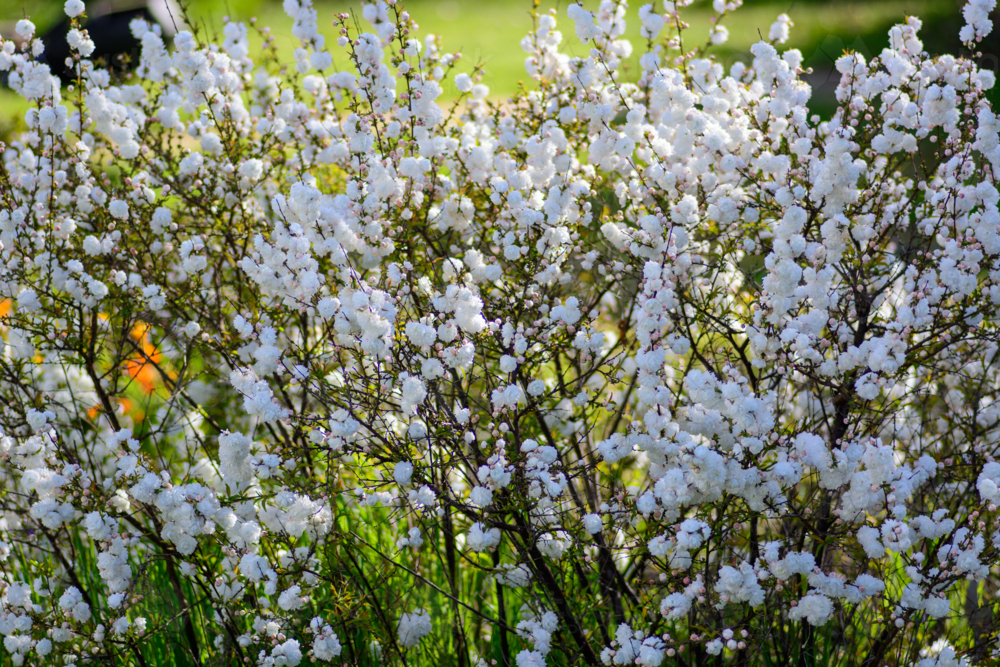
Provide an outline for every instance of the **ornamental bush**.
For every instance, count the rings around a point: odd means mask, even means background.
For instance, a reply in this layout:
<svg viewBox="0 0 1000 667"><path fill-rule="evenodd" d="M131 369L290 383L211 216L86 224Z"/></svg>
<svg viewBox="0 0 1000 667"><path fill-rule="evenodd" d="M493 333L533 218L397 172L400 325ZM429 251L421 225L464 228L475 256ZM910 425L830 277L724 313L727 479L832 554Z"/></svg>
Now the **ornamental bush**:
<svg viewBox="0 0 1000 667"><path fill-rule="evenodd" d="M916 17L891 29L888 47L870 61L850 52L838 60L837 112L826 121L810 114L800 52L780 49L792 24L784 14L752 51L752 63L725 70L710 55L739 1L716 0L712 34L690 34L678 3L641 7L642 57L624 40L625 2L603 0L595 13L575 3L565 13L586 57L566 56L555 14L533 13L534 30L521 43L532 85L505 102L491 100L480 70L418 35L412 18L392 0L364 4L362 15L321 16L306 0L284 0L301 47L283 64L264 29L264 48L251 53L246 24L227 22L220 35L185 29L166 45L157 26L131 24L143 47L133 75L92 62L83 1L67 0L75 84L61 91L27 19L16 25L23 45L3 41L0 62L12 88L31 102L26 133L0 149L0 220L3 355L0 359L0 624L6 661L15 665L517 665L912 665L938 667L992 663L999 657L994 610L1000 552L1000 359L997 354L1000 317L1000 122L985 97L996 77L975 64L995 0L969 1L960 57L924 53ZM338 44L325 44L319 21L334 21ZM439 103L446 79L461 93L453 104Z"/></svg>

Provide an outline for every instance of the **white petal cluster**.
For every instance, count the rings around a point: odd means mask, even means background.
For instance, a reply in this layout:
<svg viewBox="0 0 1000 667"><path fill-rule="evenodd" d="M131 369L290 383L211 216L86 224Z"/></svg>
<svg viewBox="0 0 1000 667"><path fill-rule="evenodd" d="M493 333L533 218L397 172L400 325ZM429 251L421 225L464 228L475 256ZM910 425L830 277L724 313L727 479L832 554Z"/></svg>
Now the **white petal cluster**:
<svg viewBox="0 0 1000 667"><path fill-rule="evenodd" d="M740 0L714 0L712 26L696 37L682 16L687 0L640 6L636 45L626 38L627 3L601 0L536 14L522 44L528 81L509 103L492 100L482 69L424 36L397 0L365 1L358 14L324 15L307 0L284 0L292 37L289 62L277 63L276 35L227 18L216 35L191 20L175 34L137 18L129 27L140 46L129 74L106 68L84 23L85 3L65 1L72 90L54 77L32 21L23 18L0 44L0 73L30 108L0 147L0 485L5 491L0 534L0 632L12 664L72 664L144 644L163 629L150 578L179 606L177 639L204 664L236 661L273 666L369 658L380 663L447 647L531 667L554 661L655 666L716 656L736 663L791 631L816 650L816 628L837 619L873 618L878 663L940 631L963 644L937 644L911 656L920 667L957 666L980 647L973 602L1000 562L1000 122L990 103L996 76L972 55L992 29L993 0L964 4L963 55L928 55L915 17L890 29L886 49L836 58L831 113L819 116L802 52L784 48L794 23L782 13L745 59L724 68L715 51ZM572 29L584 48L567 48L560 29ZM337 33L329 45L320 27L331 19Z"/></svg>
<svg viewBox="0 0 1000 667"><path fill-rule="evenodd" d="M405 647L412 647L417 645L421 639L431 632L432 626L430 617L426 610L416 610L415 612L403 614L400 618L397 629L399 643Z"/></svg>

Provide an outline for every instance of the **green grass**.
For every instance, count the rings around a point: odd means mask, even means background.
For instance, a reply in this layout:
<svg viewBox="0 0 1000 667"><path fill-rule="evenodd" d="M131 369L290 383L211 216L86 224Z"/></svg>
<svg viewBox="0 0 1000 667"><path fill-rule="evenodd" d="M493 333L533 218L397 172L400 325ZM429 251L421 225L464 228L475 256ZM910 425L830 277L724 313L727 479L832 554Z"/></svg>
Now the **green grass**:
<svg viewBox="0 0 1000 667"><path fill-rule="evenodd" d="M958 50L957 33L961 23L958 5L949 0L880 0L876 2L793 2L769 0L749 0L746 5L724 21L730 33L730 42L713 52L727 68L738 60L749 63L749 47L766 34L778 13L788 12L795 24L788 47L801 49L807 64L821 74L831 70L833 61L849 48L869 56L876 54L887 44L886 30L909 14L923 17L925 24L923 37L931 53ZM531 0L402 0L420 26L419 35L440 35L442 48L464 54L457 70L471 70L476 63L484 63L484 82L490 86L493 98L506 98L516 91L520 82L528 82L524 70L525 53L518 44L531 28ZM271 27L280 52L288 61L297 44L290 34L291 23L278 0L191 0L190 11L193 20L210 29L221 29L223 15L245 22L255 15L259 25ZM348 65L342 51L333 44L336 34L331 22L335 13L354 11L362 25L359 0L317 0L321 31L327 38L338 67ZM13 2L0 4L0 22L16 21L25 13L31 13L41 31L59 20L61 3L53 1L23 7ZM0 138L23 125L23 116L29 105L9 90L0 90ZM709 0L699 0L683 14L692 27L686 33L688 45L704 43L714 15ZM587 51L576 38L571 21L566 16L567 0L541 2L541 11L556 8L566 52L579 56ZM634 62L644 49L637 17L638 3L629 9L628 36L634 42ZM822 113L830 112L829 100L816 99L813 107ZM250 32L253 50L262 44L258 35ZM445 97L455 96L456 90L446 86Z"/></svg>
<svg viewBox="0 0 1000 667"><path fill-rule="evenodd" d="M821 66L839 56L847 48L876 54L887 44L886 31L912 13L932 19L959 12L953 4L939 0L881 0L877 2L815 2L794 4L790 10L788 1L752 0L724 21L731 35L729 43L714 51L722 62L730 65L738 59L747 61L750 47L768 33L770 26L781 12L789 12L795 24L788 47L801 49L808 65ZM506 97L516 91L520 81L525 81L524 62L526 55L519 46L520 39L532 29L531 0L486 0L479 2L451 0L404 0L403 4L418 22L420 35L434 34L440 36L444 50L461 52L467 59L467 68L479 61L485 64L484 79L497 97ZM192 13L207 26L221 27L221 17L232 11L232 18L243 20L256 15L260 24L272 27L281 50L289 53L298 45L290 34L291 23L279 3L256 0L229 0L228 7L225 0L194 0L191 5ZM702 0L684 11L684 18L692 27L685 33L687 45L704 44L715 15L708 0ZM584 55L588 49L576 38L572 22L566 15L567 0L541 2L540 11L555 10L563 36L563 50L572 55ZM336 36L331 23L334 13L355 11L364 27L368 25L360 16L360 2L342 0L320 1L314 3L320 16L320 28L330 43ZM644 51L644 40L639 36L638 4L629 8L627 36L632 41L635 51L633 61Z"/></svg>

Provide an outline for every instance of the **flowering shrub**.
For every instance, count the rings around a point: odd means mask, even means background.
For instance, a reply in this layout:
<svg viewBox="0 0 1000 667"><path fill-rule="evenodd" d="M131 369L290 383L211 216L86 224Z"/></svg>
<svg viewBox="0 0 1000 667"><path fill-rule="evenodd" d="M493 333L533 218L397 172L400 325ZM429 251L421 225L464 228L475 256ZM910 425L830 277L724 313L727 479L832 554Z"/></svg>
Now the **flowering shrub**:
<svg viewBox="0 0 1000 667"><path fill-rule="evenodd" d="M26 133L3 150L0 184L4 353L0 361L1 631L12 664L222 664L595 665L813 664L954 666L995 659L998 644L992 608L1000 549L998 313L1000 309L1000 122L985 97L995 78L975 65L975 43L990 31L994 0L966 4L965 55L932 57L922 50L915 17L890 30L888 47L870 62L853 53L838 59L837 113L828 121L809 114L799 51L778 51L792 24L782 15L744 64L726 71L710 56L738 2L718 1L711 35L690 35L677 2L640 8L644 54L624 40L625 2L604 0L596 13L573 3L566 13L587 57L567 57L554 14L534 14L534 30L521 42L534 87L504 104L491 102L478 68L416 36L414 20L391 0L364 5L363 20L337 14L337 49L325 43L309 0L284 0L299 46L292 65L279 62L271 40L251 54L247 25L229 22L220 36L182 30L168 46L153 25L132 23L143 48L136 75L111 74L94 63L81 0L67 0L76 84L61 92L27 20L17 23L24 48L3 41L0 64L13 88L31 102ZM438 104L448 78L461 95L455 105Z"/></svg>

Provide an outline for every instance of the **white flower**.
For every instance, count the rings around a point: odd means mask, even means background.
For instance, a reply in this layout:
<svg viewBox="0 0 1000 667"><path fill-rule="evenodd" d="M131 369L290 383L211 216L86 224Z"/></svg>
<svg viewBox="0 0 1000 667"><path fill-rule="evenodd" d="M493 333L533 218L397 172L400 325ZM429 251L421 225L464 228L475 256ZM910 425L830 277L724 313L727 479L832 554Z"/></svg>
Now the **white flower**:
<svg viewBox="0 0 1000 667"><path fill-rule="evenodd" d="M472 551L481 552L490 551L498 545L501 538L501 534L498 528L485 529L482 523L477 522L472 525L466 539L466 543Z"/></svg>
<svg viewBox="0 0 1000 667"><path fill-rule="evenodd" d="M660 611L668 620L675 620L684 617L688 612L691 606L691 601L687 596L681 593L672 593L661 600Z"/></svg>
<svg viewBox="0 0 1000 667"><path fill-rule="evenodd" d="M407 430L407 435L414 440L421 440L427 438L428 430L426 424L420 420L413 420L410 424Z"/></svg>
<svg viewBox="0 0 1000 667"><path fill-rule="evenodd" d="M67 16L71 18L75 18L81 15L85 10L85 6L82 0L66 0L64 6L64 10Z"/></svg>
<svg viewBox="0 0 1000 667"><path fill-rule="evenodd" d="M281 593L278 599L278 606L283 610L287 611L299 609L305 605L305 599L302 595L301 587L297 585L293 585Z"/></svg>
<svg viewBox="0 0 1000 667"><path fill-rule="evenodd" d="M515 658L517 667L545 667L545 660L543 655L539 651L521 650Z"/></svg>
<svg viewBox="0 0 1000 667"><path fill-rule="evenodd" d="M17 305L19 309L25 312L32 312L41 308L41 303L34 289L26 289L18 294L17 301Z"/></svg>
<svg viewBox="0 0 1000 667"><path fill-rule="evenodd" d="M35 647L35 649L39 656L44 657L51 653L53 648L52 641L46 638L38 641Z"/></svg>
<svg viewBox="0 0 1000 667"><path fill-rule="evenodd" d="M400 405L401 410L405 414L412 414L427 395L427 391L423 382L418 377L412 376L404 380L402 386L402 399Z"/></svg>
<svg viewBox="0 0 1000 667"><path fill-rule="evenodd" d="M324 660L329 660L340 655L342 651L342 646L337 635L330 630L330 633L321 635L316 638L312 645L312 650L317 659ZM326 626L328 630L330 626Z"/></svg>
<svg viewBox="0 0 1000 667"><path fill-rule="evenodd" d="M478 507L486 507L492 502L493 496L492 490L481 486L475 486L470 493L470 502Z"/></svg>
<svg viewBox="0 0 1000 667"><path fill-rule="evenodd" d="M596 514L588 514L583 517L584 526L588 533L593 534L591 535L600 533L603 527L601 517Z"/></svg>
<svg viewBox="0 0 1000 667"><path fill-rule="evenodd" d="M774 41L780 44L784 43L789 39L790 29L793 24L791 20L787 14L781 14L770 28L768 38L770 41Z"/></svg>
<svg viewBox="0 0 1000 667"><path fill-rule="evenodd" d="M131 624L128 618L123 616L114 621L112 625L112 630L115 634L120 636L126 634Z"/></svg>
<svg viewBox="0 0 1000 667"><path fill-rule="evenodd" d="M114 217L120 219L126 219L129 214L128 204L124 201L115 199L110 202L108 208L110 214Z"/></svg>
<svg viewBox="0 0 1000 667"><path fill-rule="evenodd" d="M799 620L804 618L811 625L816 626L824 624L829 618L833 611L833 605L830 599L823 595L815 593L810 593L799 600L797 606L791 609L788 614L789 619L794 620Z"/></svg>
<svg viewBox="0 0 1000 667"><path fill-rule="evenodd" d="M499 367L502 373L511 373L515 371L517 367L517 362L516 358L509 355L502 355L499 362Z"/></svg>
<svg viewBox="0 0 1000 667"><path fill-rule="evenodd" d="M411 613L403 614L400 618L397 629L398 633L398 640L401 645L408 648L416 646L424 636L430 634L432 628L430 616L425 610L416 610Z"/></svg>
<svg viewBox="0 0 1000 667"><path fill-rule="evenodd" d="M34 35L35 27L31 21L27 19L20 19L15 25L15 33L21 38L28 41Z"/></svg>
<svg viewBox="0 0 1000 667"><path fill-rule="evenodd" d="M261 160L254 158L252 158L245 161L239 168L239 175L251 181L255 181L259 179L263 172L263 164Z"/></svg>
<svg viewBox="0 0 1000 667"><path fill-rule="evenodd" d="M408 486L411 481L414 468L413 464L407 461L402 461L395 464L393 471L393 477L397 484L404 486Z"/></svg>
<svg viewBox="0 0 1000 667"><path fill-rule="evenodd" d="M295 667L302 662L302 655L299 643L296 639L288 639L271 650L271 654L272 664L276 667L282 666Z"/></svg>
<svg viewBox="0 0 1000 667"><path fill-rule="evenodd" d="M711 33L710 39L713 44L720 45L728 41L729 34L728 29L724 26L715 26Z"/></svg>
<svg viewBox="0 0 1000 667"><path fill-rule="evenodd" d="M220 470L226 483L232 486L234 490L251 481L256 476L251 455L252 440L248 437L241 433L234 433L223 433L218 440L219 446Z"/></svg>
<svg viewBox="0 0 1000 667"><path fill-rule="evenodd" d="M998 491L998 484L1000 484L1000 463L993 461L985 463L977 480L976 487L982 499L988 502L997 502L1000 498L1000 491Z"/></svg>

